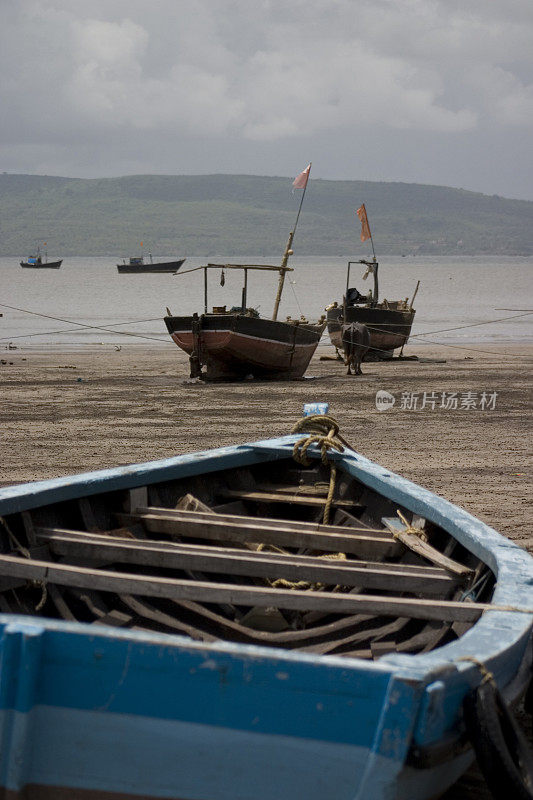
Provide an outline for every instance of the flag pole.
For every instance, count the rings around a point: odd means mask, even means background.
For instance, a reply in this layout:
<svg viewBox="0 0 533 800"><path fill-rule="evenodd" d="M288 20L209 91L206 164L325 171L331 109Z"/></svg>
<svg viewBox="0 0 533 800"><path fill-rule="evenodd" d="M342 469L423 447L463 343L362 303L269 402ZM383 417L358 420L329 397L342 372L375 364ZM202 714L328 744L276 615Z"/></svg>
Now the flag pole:
<svg viewBox="0 0 533 800"><path fill-rule="evenodd" d="M290 231L285 251L281 263L277 294L275 300L272 320L276 321L277 319L281 297L284 285L285 275L287 270L287 266L290 255L292 255L292 245L304 199L311 169L312 162L310 162L307 178L302 194L295 222L293 230Z"/></svg>
<svg viewBox="0 0 533 800"><path fill-rule="evenodd" d="M373 253L373 269L374 285L374 289L373 304L377 306L378 300L378 264L375 251L373 239L371 232L370 225L369 228L370 237ZM366 212L366 206L365 209Z"/></svg>
<svg viewBox="0 0 533 800"><path fill-rule="evenodd" d="M357 213L359 217L359 211L362 211L360 218L362 225L362 229L361 238L363 242L366 239L370 238L373 254L372 264L366 261L363 261L372 271L374 279L374 290L372 298L372 304L373 306L377 305L379 297L378 292L378 266L373 239L369 223L365 204L363 203ZM365 232L368 232L368 237ZM366 223L366 231L365 231L365 225Z"/></svg>

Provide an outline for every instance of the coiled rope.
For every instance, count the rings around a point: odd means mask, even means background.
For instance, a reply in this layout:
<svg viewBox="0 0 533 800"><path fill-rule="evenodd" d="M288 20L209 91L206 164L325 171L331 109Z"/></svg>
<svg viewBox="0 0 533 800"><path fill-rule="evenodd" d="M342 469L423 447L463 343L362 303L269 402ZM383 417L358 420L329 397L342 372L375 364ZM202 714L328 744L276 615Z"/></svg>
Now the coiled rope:
<svg viewBox="0 0 533 800"><path fill-rule="evenodd" d="M315 445L320 449L322 463L330 468L330 480L328 493L323 514L323 524L329 524L330 512L335 488L337 471L336 467L329 458L328 451L343 452L346 443L339 436L339 426L335 419L326 415L313 415L302 418L294 427L291 433L306 433L304 437L295 443L293 450L293 459L304 466L310 466L312 462L307 454L309 447Z"/></svg>

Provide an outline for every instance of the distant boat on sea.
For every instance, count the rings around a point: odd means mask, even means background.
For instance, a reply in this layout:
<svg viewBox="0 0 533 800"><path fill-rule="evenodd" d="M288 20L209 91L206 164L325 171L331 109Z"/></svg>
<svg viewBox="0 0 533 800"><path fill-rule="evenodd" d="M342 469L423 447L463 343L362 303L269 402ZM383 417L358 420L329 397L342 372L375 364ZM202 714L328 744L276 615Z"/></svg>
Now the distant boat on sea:
<svg viewBox="0 0 533 800"><path fill-rule="evenodd" d="M23 268L42 269L59 269L62 263L62 260L48 261L48 256L46 251L44 255L44 261L39 249L38 247L36 255L32 255L28 256L27 261L21 261L19 265Z"/></svg>
<svg viewBox="0 0 533 800"><path fill-rule="evenodd" d="M150 253L150 262L146 263L143 256L129 258L127 262L124 258L122 264L117 264L117 269L119 273L127 273L131 274L142 273L175 273L182 266L186 259L184 258L166 262L154 262Z"/></svg>

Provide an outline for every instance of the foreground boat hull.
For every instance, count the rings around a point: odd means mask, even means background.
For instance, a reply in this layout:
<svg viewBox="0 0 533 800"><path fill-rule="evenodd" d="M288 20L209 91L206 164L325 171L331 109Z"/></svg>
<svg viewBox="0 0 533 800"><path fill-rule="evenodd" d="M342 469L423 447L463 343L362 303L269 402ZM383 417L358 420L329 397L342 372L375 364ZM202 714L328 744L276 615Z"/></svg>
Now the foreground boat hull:
<svg viewBox="0 0 533 800"><path fill-rule="evenodd" d="M391 309L375 308L368 306L351 306L347 308L346 319L347 323L357 322L366 325L370 334L370 349L364 360L368 361L388 359L392 358L394 350L405 345L409 337L414 319L415 311L399 311ZM342 306L327 310L327 327L331 342L337 349L342 350L342 326L344 322Z"/></svg>
<svg viewBox="0 0 533 800"><path fill-rule="evenodd" d="M172 798L179 800L292 800L296 797L343 800L427 800L445 791L473 758L460 740L463 697L481 678L472 654L491 671L508 701L519 695L529 677L531 650L530 588L533 577L532 558L462 510L348 450L333 456L338 468L401 508L408 509L447 530L461 545L484 559L497 576L494 604L463 637L432 652L415 655L390 654L374 662L235 643L192 641L182 636L0 614L0 784L9 798L83 799ZM297 436L245 445L0 490L0 517L9 520L16 514L51 505L50 523L60 507L72 515L78 498L111 497L174 479L210 477L223 470L268 463L274 472L291 456Z"/></svg>
<svg viewBox="0 0 533 800"><path fill-rule="evenodd" d="M241 380L249 376L265 379L293 379L303 376L316 349L323 330L324 325L292 324L237 314L205 314L198 318L190 317L165 317L167 328L174 342L191 356L199 351L199 361L207 367L206 380Z"/></svg>
<svg viewBox="0 0 533 800"><path fill-rule="evenodd" d="M173 273L180 269L186 259L184 257L183 259L167 262L144 264L117 264L117 269L119 273L124 274L153 273Z"/></svg>

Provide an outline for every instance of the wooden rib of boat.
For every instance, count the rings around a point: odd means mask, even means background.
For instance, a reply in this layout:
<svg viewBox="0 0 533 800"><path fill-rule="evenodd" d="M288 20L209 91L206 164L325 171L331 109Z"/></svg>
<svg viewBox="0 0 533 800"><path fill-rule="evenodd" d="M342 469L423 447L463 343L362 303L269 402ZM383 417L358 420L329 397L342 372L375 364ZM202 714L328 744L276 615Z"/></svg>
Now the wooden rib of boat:
<svg viewBox="0 0 533 800"><path fill-rule="evenodd" d="M302 434L136 465L0 489L0 729L2 733L0 784L9 798L141 798L277 800L432 798L445 791L473 760L461 717L463 697L482 680L481 668L491 672L507 703L521 694L530 675L533 559L469 514L348 449L329 455L338 470L328 525L321 522L331 474L313 445L308 467L295 463L292 448Z"/></svg>
<svg viewBox="0 0 533 800"><path fill-rule="evenodd" d="M145 262L144 257L130 257L126 263L125 259L122 264L117 264L117 269L119 273L124 274L159 273L176 273L187 259L184 258L166 262L153 262L151 259L149 263Z"/></svg>

